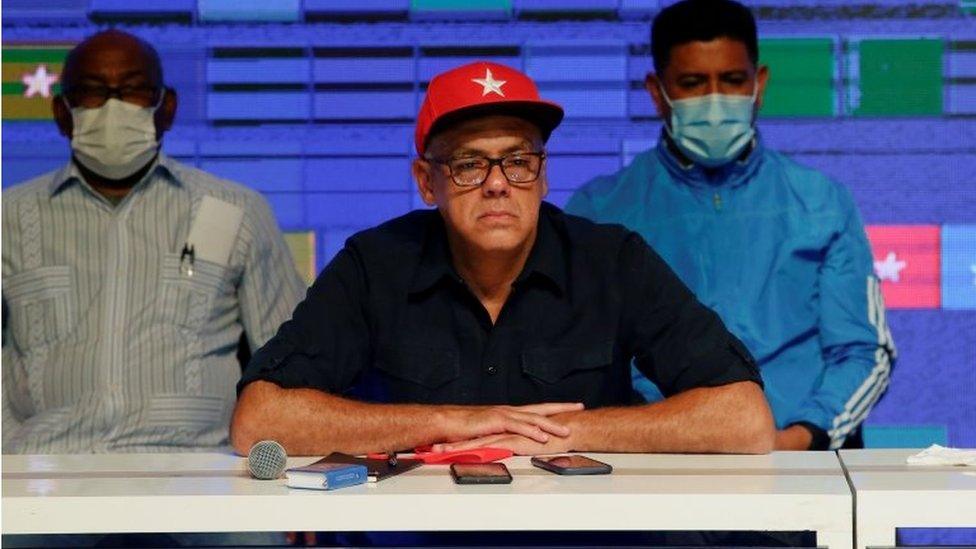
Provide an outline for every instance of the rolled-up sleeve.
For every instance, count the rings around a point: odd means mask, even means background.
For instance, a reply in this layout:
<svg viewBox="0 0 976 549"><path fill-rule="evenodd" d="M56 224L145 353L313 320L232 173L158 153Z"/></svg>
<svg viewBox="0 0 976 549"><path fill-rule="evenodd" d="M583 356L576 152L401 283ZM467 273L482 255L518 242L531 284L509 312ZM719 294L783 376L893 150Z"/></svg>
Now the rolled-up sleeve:
<svg viewBox="0 0 976 549"><path fill-rule="evenodd" d="M625 301L625 315L635 366L659 387L666 397L694 388L718 386L741 381L750 381L763 385L755 362L743 344L728 331L716 313L701 304L657 253L652 250L640 236L632 233L622 247L619 259L622 297Z"/></svg>
<svg viewBox="0 0 976 549"><path fill-rule="evenodd" d="M284 323L273 337L253 355L238 385L238 393L249 383L258 380L270 381L284 388L313 388L336 394L348 391L370 360L369 336L365 312L365 292L361 265L355 252L347 247L340 252L321 273L293 314L291 319Z"/></svg>

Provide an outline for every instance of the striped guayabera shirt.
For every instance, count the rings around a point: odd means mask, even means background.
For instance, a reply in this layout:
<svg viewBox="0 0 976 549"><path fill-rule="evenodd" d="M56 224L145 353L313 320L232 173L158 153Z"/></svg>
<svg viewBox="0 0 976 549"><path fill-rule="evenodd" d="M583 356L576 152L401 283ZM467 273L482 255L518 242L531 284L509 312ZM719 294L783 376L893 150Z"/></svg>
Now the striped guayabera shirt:
<svg viewBox="0 0 976 549"><path fill-rule="evenodd" d="M264 343L288 317L305 291L283 237L265 200L258 193L161 156L145 177L115 206L85 183L73 164L5 191L2 202L3 386L3 453L143 452L212 449L227 443L229 418L235 401L235 384L241 374L235 351L243 329L253 350ZM194 238L194 254L184 253L189 238Z"/></svg>

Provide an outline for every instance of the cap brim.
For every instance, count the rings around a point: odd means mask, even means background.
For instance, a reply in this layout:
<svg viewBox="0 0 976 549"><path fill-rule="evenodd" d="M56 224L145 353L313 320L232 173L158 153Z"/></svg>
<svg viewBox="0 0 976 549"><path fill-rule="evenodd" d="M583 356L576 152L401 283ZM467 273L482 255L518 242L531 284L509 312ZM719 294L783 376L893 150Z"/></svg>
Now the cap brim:
<svg viewBox="0 0 976 549"><path fill-rule="evenodd" d="M552 132L561 122L564 116L563 108L553 102L541 101L501 101L464 107L441 115L428 132L422 147L425 152L431 140L435 135L454 125L473 119L491 115L507 115L522 118L536 125L540 130L544 142L548 140Z"/></svg>

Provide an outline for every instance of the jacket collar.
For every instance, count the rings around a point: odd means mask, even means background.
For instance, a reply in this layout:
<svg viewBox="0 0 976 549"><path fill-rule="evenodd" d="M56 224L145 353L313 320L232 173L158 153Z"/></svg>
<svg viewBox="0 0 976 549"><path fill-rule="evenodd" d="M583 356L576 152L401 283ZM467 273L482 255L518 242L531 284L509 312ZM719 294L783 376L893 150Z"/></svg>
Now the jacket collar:
<svg viewBox="0 0 976 549"><path fill-rule="evenodd" d="M735 187L745 184L749 181L761 164L764 150L763 140L758 130L755 136L745 152L736 160L718 168L706 168L690 162L675 155L671 148L670 138L662 128L661 136L656 146L655 151L660 161L666 168L675 180L700 188Z"/></svg>

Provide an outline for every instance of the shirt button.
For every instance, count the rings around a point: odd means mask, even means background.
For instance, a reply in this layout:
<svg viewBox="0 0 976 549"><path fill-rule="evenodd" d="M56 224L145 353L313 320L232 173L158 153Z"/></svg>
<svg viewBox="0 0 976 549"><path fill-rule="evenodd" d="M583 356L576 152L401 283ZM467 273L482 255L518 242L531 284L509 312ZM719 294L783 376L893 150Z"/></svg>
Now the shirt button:
<svg viewBox="0 0 976 549"><path fill-rule="evenodd" d="M491 365L486 368L486 372L490 375L494 375L497 373L497 369L495 365Z"/></svg>

